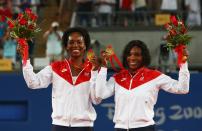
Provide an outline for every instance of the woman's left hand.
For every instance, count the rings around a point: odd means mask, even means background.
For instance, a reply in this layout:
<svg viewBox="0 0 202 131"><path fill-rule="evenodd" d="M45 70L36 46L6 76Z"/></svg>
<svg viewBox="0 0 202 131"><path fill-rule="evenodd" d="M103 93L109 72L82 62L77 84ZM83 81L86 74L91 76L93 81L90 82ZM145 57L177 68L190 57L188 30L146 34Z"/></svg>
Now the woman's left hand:
<svg viewBox="0 0 202 131"><path fill-rule="evenodd" d="M99 69L101 65L100 62L99 58L96 56L95 56L91 59L90 60L90 61L92 64L93 65L92 70L94 71Z"/></svg>

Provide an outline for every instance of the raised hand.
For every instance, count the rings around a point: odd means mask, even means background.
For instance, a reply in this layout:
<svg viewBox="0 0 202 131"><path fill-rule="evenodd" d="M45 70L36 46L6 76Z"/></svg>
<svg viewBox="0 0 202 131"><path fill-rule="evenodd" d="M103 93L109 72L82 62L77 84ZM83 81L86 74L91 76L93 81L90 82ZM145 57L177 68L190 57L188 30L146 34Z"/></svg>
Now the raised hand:
<svg viewBox="0 0 202 131"><path fill-rule="evenodd" d="M188 50L185 48L184 47L183 54L183 62L186 62L188 59L189 53L188 55Z"/></svg>
<svg viewBox="0 0 202 131"><path fill-rule="evenodd" d="M94 56L89 60L92 64L93 65L92 70L94 70L94 71L99 69L101 66L101 59L96 56Z"/></svg>
<svg viewBox="0 0 202 131"><path fill-rule="evenodd" d="M102 66L107 67L108 62L109 60L110 54L107 54L109 53L105 51L101 51L101 60Z"/></svg>
<svg viewBox="0 0 202 131"><path fill-rule="evenodd" d="M18 44L17 45L17 52L20 54L21 58L24 58L25 53L24 55L26 48L26 47L22 45ZM29 53L27 58L28 60L29 57Z"/></svg>

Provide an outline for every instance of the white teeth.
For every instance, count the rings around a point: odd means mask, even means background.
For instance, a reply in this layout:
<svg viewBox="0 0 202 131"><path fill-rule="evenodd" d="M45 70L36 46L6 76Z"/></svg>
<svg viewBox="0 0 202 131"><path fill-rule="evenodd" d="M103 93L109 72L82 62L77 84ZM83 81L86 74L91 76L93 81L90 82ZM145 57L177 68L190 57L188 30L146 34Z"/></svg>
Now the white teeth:
<svg viewBox="0 0 202 131"><path fill-rule="evenodd" d="M130 65L135 66L139 63L136 62L131 62Z"/></svg>
<svg viewBox="0 0 202 131"><path fill-rule="evenodd" d="M136 62L132 62L129 64L133 64L133 65L138 63Z"/></svg>
<svg viewBox="0 0 202 131"><path fill-rule="evenodd" d="M78 50L74 50L71 52L77 53L81 51Z"/></svg>

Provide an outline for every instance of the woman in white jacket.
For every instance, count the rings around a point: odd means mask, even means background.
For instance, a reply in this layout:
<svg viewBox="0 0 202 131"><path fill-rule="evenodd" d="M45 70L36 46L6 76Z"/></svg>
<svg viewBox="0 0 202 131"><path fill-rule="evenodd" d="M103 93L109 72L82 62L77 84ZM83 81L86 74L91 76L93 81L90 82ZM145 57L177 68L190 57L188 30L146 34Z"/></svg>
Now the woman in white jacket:
<svg viewBox="0 0 202 131"><path fill-rule="evenodd" d="M156 104L159 90L162 89L168 92L178 94L185 94L189 92L189 85L190 75L188 70L187 61L182 65L179 72L179 77L178 81L173 79L166 75L158 71L147 68L150 63L150 56L149 51L146 45L141 41L137 40L133 40L127 44L123 53L123 64L125 69L117 73L106 82L107 74L107 68L102 67L94 82L93 79L91 85L95 85L96 97L103 99L105 99L115 94L115 112L113 120L115 124L115 131L155 131L155 123L153 119L154 115L154 105ZM184 50L184 56L188 56L186 50Z"/></svg>
<svg viewBox="0 0 202 131"><path fill-rule="evenodd" d="M33 72L33 68L28 59L26 66L23 67L23 72L24 78L29 88L33 89L46 88L52 83L52 106L53 110L52 115L52 131L92 131L94 122L96 118L96 113L92 103L97 104L98 102L95 98L94 92L94 88L90 88L90 77L97 77L91 75L91 70L89 65L85 66L84 60L84 56L89 46L90 42L90 38L88 33L85 29L81 28L69 28L63 35L63 45L65 49L68 53L68 58L62 61L54 62L50 65L46 67L36 74ZM19 51L22 57L24 48L24 47L20 47Z"/></svg>

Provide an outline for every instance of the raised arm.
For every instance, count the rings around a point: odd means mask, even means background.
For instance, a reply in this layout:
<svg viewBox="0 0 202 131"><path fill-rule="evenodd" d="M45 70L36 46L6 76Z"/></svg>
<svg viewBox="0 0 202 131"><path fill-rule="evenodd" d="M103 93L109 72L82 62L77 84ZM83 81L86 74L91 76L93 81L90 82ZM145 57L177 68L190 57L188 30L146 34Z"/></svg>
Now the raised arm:
<svg viewBox="0 0 202 131"><path fill-rule="evenodd" d="M47 88L48 86L52 81L52 70L51 66L48 66L43 69L38 73L37 74L33 72L33 67L30 63L30 60L27 60L27 62L26 66L23 67L23 75L27 85L29 88L34 89Z"/></svg>
<svg viewBox="0 0 202 131"><path fill-rule="evenodd" d="M30 60L27 60L27 61L26 65L23 65L23 75L27 85L29 88L34 89L44 88L48 87L48 86L52 81L52 70L51 66L48 66L40 71L39 73L35 74L33 70L33 66L30 64ZM22 59L25 54L24 55L25 46L23 45L19 45L18 43L17 50L20 55Z"/></svg>
<svg viewBox="0 0 202 131"><path fill-rule="evenodd" d="M103 67L102 67L99 72L97 76L94 84L95 88L95 94L96 98L106 99L107 98L113 95L114 94L115 84L114 78L112 76L107 82L107 68Z"/></svg>
<svg viewBox="0 0 202 131"><path fill-rule="evenodd" d="M95 84L96 78L98 74L98 73L97 69L96 71L91 71L90 87L91 90L90 95L91 100L93 104L97 105L97 104L101 103L102 99L101 98L97 98L96 95Z"/></svg>
<svg viewBox="0 0 202 131"><path fill-rule="evenodd" d="M159 76L161 77L159 81L159 85L160 89L162 89L168 92L178 94L186 94L190 91L189 90L190 74L188 68L188 66L187 61L186 63L182 65L179 72L179 76L178 81L173 79L166 75Z"/></svg>
<svg viewBox="0 0 202 131"><path fill-rule="evenodd" d="M97 102L101 102L102 99L105 99L113 95L114 93L114 86L115 84L114 79L115 78L111 77L108 82L107 79L107 67L106 69L107 64L106 64L108 60L108 55L107 57L106 52L102 52L101 54L101 58L99 58L95 56L94 57L90 59L92 64L93 64L93 70L97 70L96 71L92 71L91 74L92 75L91 78L90 82L91 84L91 89L95 90L94 91L94 97ZM97 71L98 69L99 71ZM99 69L100 67L100 70Z"/></svg>

